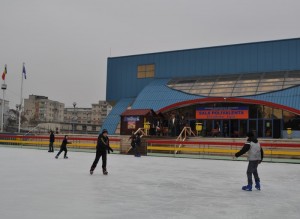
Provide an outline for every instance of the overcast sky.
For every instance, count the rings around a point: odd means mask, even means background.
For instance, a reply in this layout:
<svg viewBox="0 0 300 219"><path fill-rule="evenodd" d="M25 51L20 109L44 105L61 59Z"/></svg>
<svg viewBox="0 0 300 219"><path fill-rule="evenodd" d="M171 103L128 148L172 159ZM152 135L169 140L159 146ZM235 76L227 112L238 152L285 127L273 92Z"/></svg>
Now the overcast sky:
<svg viewBox="0 0 300 219"><path fill-rule="evenodd" d="M89 107L100 100L104 100L106 96L106 72L107 56L118 56L221 45L260 41L300 37L300 0L295 0L0 0L0 69L2 74L6 63L8 67L6 99L10 101L10 107L15 109L15 104L20 102L20 91L22 63L26 62L27 78L24 82L24 98L28 98L29 94L43 95L71 106L75 100L78 107Z"/></svg>

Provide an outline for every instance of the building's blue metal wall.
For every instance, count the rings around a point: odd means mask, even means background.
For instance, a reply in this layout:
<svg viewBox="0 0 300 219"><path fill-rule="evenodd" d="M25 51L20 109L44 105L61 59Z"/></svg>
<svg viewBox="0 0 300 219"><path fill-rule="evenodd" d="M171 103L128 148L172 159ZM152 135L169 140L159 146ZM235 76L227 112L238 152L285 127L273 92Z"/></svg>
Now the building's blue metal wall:
<svg viewBox="0 0 300 219"><path fill-rule="evenodd" d="M155 63L155 78L163 78L186 77L212 75L246 73L264 72L268 72L286 70L300 70L300 38L292 39L253 43L224 46L186 50L156 53L112 58L108 58L107 75L107 101L117 101L122 98L135 98L143 88L154 79L137 79L137 65Z"/></svg>

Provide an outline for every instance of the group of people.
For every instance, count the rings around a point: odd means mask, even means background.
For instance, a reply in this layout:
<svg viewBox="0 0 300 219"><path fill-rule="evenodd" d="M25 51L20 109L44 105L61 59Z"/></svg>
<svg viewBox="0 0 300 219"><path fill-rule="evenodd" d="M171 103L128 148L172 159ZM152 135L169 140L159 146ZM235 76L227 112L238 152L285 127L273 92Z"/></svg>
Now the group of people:
<svg viewBox="0 0 300 219"><path fill-rule="evenodd" d="M261 146L257 139L252 132L247 132L247 140L242 149L235 154L236 159L237 158L248 152L248 162L249 160L247 171L247 178L248 182L247 185L242 187L243 190L248 191L252 191L253 182L252 175L254 176L255 183L255 187L257 190L261 190L260 181L257 169L259 164L262 162L264 154ZM94 161L90 169L90 174L92 175L98 163L100 158L102 157L102 170L104 175L108 174L106 166L107 162L107 153L113 152L113 149L110 147L108 135L108 132L105 128L98 137L96 149L96 156ZM131 147L134 149L135 153L134 153L136 157L140 157L139 148L141 144L141 137L139 132L135 134L134 131L130 137L131 143ZM67 144L72 143L68 141L68 137L69 136L65 135L58 153L55 157L57 159L62 152L65 151L64 158L67 159ZM54 132L51 132L50 137L49 152L54 152L53 148L53 144L55 140Z"/></svg>
<svg viewBox="0 0 300 219"><path fill-rule="evenodd" d="M90 174L92 175L94 170L96 167L98 163L100 158L102 157L102 166L103 174L106 175L108 174L106 167L107 159L107 153L113 152L113 150L110 146L109 142L108 133L106 129L105 128L99 136L98 136L96 148L96 156L94 161L90 169ZM67 154L67 144L71 144L71 143L68 139L68 135L65 135L61 145L59 151L55 157L57 160L59 156L64 150L64 159L68 159ZM54 152L54 147L53 147L55 140L55 136L53 131L50 132L49 143L49 148L48 152Z"/></svg>

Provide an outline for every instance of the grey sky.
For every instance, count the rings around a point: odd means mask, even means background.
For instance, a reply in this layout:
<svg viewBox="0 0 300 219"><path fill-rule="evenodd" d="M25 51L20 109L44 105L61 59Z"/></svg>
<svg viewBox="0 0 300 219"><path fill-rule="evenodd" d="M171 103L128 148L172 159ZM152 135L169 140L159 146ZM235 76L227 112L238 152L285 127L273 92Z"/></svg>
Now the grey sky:
<svg viewBox="0 0 300 219"><path fill-rule="evenodd" d="M57 100L71 106L73 101L77 102L79 107L88 107L99 100L105 99L106 83L106 64L108 56L118 56L163 51L258 41L300 37L299 12L300 0L152 0L0 0L0 69L2 74L5 64L8 65L7 83L8 87L6 98L10 101L10 107L15 109L15 104L19 103L22 63L25 62L28 76L24 83L24 98L31 94L44 95L53 100Z"/></svg>

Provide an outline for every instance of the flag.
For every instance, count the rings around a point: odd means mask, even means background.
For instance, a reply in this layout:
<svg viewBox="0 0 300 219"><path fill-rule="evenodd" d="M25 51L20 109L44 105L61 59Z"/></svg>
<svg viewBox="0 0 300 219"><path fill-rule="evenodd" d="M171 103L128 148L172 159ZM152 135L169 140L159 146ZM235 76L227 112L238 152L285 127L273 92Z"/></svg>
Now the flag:
<svg viewBox="0 0 300 219"><path fill-rule="evenodd" d="M5 77L7 73L7 66L6 64L2 75L2 78L5 82Z"/></svg>
<svg viewBox="0 0 300 219"><path fill-rule="evenodd" d="M26 72L25 65L23 63L23 68L22 73L23 73L25 80L26 78Z"/></svg>

